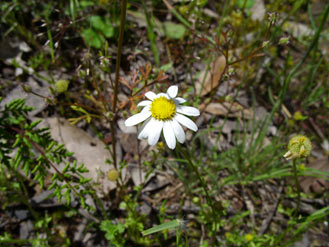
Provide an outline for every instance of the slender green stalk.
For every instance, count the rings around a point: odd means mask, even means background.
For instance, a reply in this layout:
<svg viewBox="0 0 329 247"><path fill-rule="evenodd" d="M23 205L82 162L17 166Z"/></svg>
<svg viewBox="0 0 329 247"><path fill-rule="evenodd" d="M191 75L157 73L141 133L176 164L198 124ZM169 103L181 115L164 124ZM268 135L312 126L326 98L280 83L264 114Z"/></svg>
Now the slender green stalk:
<svg viewBox="0 0 329 247"><path fill-rule="evenodd" d="M280 108L286 95L288 88L292 79L296 74L308 57L313 49L316 47L321 33L328 17L329 11L329 4L325 8L321 22L314 36L312 41L303 57L300 61L290 72L284 81L282 90L281 90L277 101L273 107L273 108L269 117L267 117L263 124L264 128L262 129L265 131L260 131L260 132L256 140L256 141L261 140L263 139L266 133L267 129L267 127L271 122L274 116L274 115ZM257 147L256 145L255 148Z"/></svg>
<svg viewBox="0 0 329 247"><path fill-rule="evenodd" d="M204 180L200 174L198 170L198 169L190 158L186 151L182 149L180 145L176 146L178 147L180 153L183 154L184 158L188 161L188 163L193 170L197 176L201 184L206 195L207 201L211 206L213 205L209 194L208 191L206 184Z"/></svg>
<svg viewBox="0 0 329 247"><path fill-rule="evenodd" d="M295 211L295 216L297 216L299 211L300 205L300 199L301 195L300 197L301 190L300 185L298 180L297 163L295 158L293 161L293 167L294 179L295 185L297 192L297 205Z"/></svg>
<svg viewBox="0 0 329 247"><path fill-rule="evenodd" d="M218 218L218 214L211 198L208 191L207 186L205 181L201 175L198 170L198 168L191 159L188 153L178 144L177 146L180 153L183 154L184 157L197 176L203 189L205 193L207 202L210 206L212 210L213 218L214 216L214 221L217 227ZM214 241L217 241L215 237L214 236Z"/></svg>
<svg viewBox="0 0 329 247"><path fill-rule="evenodd" d="M196 33L200 36L202 37L204 36L211 44L216 45L216 44L215 40L211 39L213 38L207 35L202 35L204 34L196 30L194 30L192 24L191 24L178 13L173 6L171 6L167 0L163 0L164 3L172 14L184 25L188 28L195 32Z"/></svg>
<svg viewBox="0 0 329 247"><path fill-rule="evenodd" d="M301 189L298 180L297 163L295 158L293 161L293 170L295 187L297 194L297 204L295 210L293 214L294 217L298 217L298 214L300 206L300 193ZM281 242L287 235L292 229L292 225L290 224L289 223L284 231L284 232L279 235L276 240L276 244L280 247L286 246L286 244L280 245L282 244Z"/></svg>
<svg viewBox="0 0 329 247"><path fill-rule="evenodd" d="M38 212L35 211L31 205L28 200L28 191L25 185L23 176L15 169L14 169L10 166L9 165L9 169L14 173L20 184L21 192L21 193L18 200L25 204L34 218L35 220L39 220L40 216L39 218ZM6 182L10 182L7 180L6 178Z"/></svg>
<svg viewBox="0 0 329 247"><path fill-rule="evenodd" d="M285 81L284 82L284 89L281 94L280 101L281 102L283 101L283 97L285 94L292 78L293 78L298 71L309 55L311 51L315 48L317 44L321 33L323 29L326 22L327 17L328 19L329 9L329 4L328 4L325 9L324 14L318 29L317 30L310 45L309 46L305 54L298 64L294 67L288 75Z"/></svg>
<svg viewBox="0 0 329 247"><path fill-rule="evenodd" d="M31 245L28 245L33 243L33 240L29 239L3 239L5 240L1 240L1 244L15 244L25 246L29 246ZM44 239L43 241L45 242L48 240Z"/></svg>
<svg viewBox="0 0 329 247"><path fill-rule="evenodd" d="M159 52L156 43L156 35L154 31L154 27L153 23L152 18L153 15L148 13L146 5L145 0L143 2L143 7L147 24L147 35L150 41L152 51L154 55L156 64L159 68L160 67L160 63Z"/></svg>
<svg viewBox="0 0 329 247"><path fill-rule="evenodd" d="M220 40L221 33L224 21L225 18L228 10L228 5L229 1L227 0L225 0L225 1L222 11L221 15L218 21L217 36L218 40Z"/></svg>
<svg viewBox="0 0 329 247"><path fill-rule="evenodd" d="M111 127L112 146L112 150L113 162L116 169L117 167L116 146L115 125L117 115L116 111L117 105L118 93L119 75L121 58L122 50L123 38L125 21L126 17L127 2L126 0L122 0L121 5L121 10L120 29L118 41L118 48L116 62L115 78L114 85L114 95L112 109L113 114L114 114L110 125Z"/></svg>

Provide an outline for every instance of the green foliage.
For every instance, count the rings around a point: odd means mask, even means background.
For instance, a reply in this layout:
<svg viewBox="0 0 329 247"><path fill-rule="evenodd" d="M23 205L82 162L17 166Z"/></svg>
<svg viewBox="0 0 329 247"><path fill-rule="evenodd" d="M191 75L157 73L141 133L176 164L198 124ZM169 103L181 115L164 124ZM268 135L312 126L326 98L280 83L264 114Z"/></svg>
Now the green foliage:
<svg viewBox="0 0 329 247"><path fill-rule="evenodd" d="M99 16L92 16L89 18L89 22L91 27L83 30L82 32L82 36L87 44L92 47L97 48L101 48L106 38L111 38L114 36L115 32L114 33L114 28L110 19L108 18L103 17Z"/></svg>
<svg viewBox="0 0 329 247"><path fill-rule="evenodd" d="M178 219L177 219L175 220L174 220L158 225L144 231L142 231L142 233L144 236L147 235L162 231L167 230L175 229L182 226L182 221Z"/></svg>
<svg viewBox="0 0 329 247"><path fill-rule="evenodd" d="M239 8L246 8L248 9L254 6L255 2L255 0L237 0L236 3Z"/></svg>
<svg viewBox="0 0 329 247"><path fill-rule="evenodd" d="M165 22L163 23L164 27L165 33L169 38L176 39L178 39L183 38L186 32L186 28L181 24L176 24L172 22Z"/></svg>
<svg viewBox="0 0 329 247"><path fill-rule="evenodd" d="M122 171L129 162L139 160L147 176L170 171L169 187L183 184L173 197L163 198L160 192L143 193L144 183L132 189L131 180L116 179L116 190L104 196L109 210L120 210L119 217L106 210L94 191L91 179L84 178L87 168L73 160L73 155L52 139L48 129L40 128L40 121L30 121L27 116L31 110L21 98L12 102L0 109L0 194L3 211L16 204L25 206L33 217L34 237L25 241L5 232L0 235L0 246L71 246L69 237L63 235L58 242L53 235L62 218L67 218L73 222L80 212L71 202L73 194L100 224L91 223L86 230L102 231L110 246L169 246L176 241L176 246L291 246L307 231L328 220L328 207L323 208L309 214L298 215L298 207L285 206L281 201L327 196L327 192L317 195L298 191L298 176L308 176L329 181L329 173L302 165L290 163L283 159L288 137L294 133L309 132L313 144L322 143L329 134L326 128L329 105L329 88L326 82L328 63L322 43L328 43L328 34L325 29L325 12L319 15L313 11L313 3L304 1L266 1L265 13L273 13L260 21L253 20L251 10L256 5L256 0L216 1L167 1L133 1L128 4L126 24L119 26L118 14L122 7L122 2L108 0L32 1L15 0L4 2L0 7L2 14L0 28L5 37L18 36L32 47L32 51L22 54L35 77L40 70L47 70L52 78L60 69L71 75L72 92L60 89L67 94L58 95L58 105L50 105L50 113L58 110L74 124L79 122L89 129L93 129L101 139L107 143L99 129L99 120L109 120L109 125L117 126L116 120L127 115L123 109L134 109L134 100L139 99L146 90L165 88L160 83L177 81L183 88L185 95L197 107L209 103L236 102L236 96L215 94L220 90L213 89L209 96L195 96L195 80L200 64L210 65L211 56L227 56L228 68L220 83L229 83L234 80L248 94L255 89L257 102L270 111L270 115L262 121L233 114L233 110L223 117L211 116L207 112L199 121L201 130L176 153L169 153L160 145L149 152L140 150L132 155L128 151L118 170ZM111 110L114 93L112 77L116 53L114 47L119 28L125 28L123 55L130 66L120 64L124 71L137 65L138 69L125 74L133 74L131 81L120 75L120 90L124 88L117 114ZM258 188L276 187L285 182L276 214L288 222L286 229L282 230L286 223L274 220L265 234L258 234L260 217L264 216L262 201ZM30 205L30 189L38 184L42 190L53 190L52 196L65 203L65 213L38 212ZM225 123L221 126L212 125L219 118L232 118L242 125L231 132L233 138L228 142L230 148L218 148L223 140ZM296 21L296 16L315 33L306 37L295 37L285 26L286 21ZM143 215L140 209L145 195L150 198L151 215ZM32 73L15 59L12 66L23 70L22 78ZM274 137L267 134L271 123L280 128ZM179 206L174 216L166 209L174 203ZM140 56L146 59L146 67L138 65ZM88 54L75 60L75 53L84 54L87 46ZM94 200L96 209L86 202L87 197ZM227 193L238 200L222 199ZM73 92L84 96L81 103ZM196 213L189 213L191 202ZM208 141L210 135L216 136L212 143ZM292 114L280 114L287 108ZM256 225L251 224L252 217L256 217ZM297 183L289 183L295 175ZM53 171L61 165L63 170ZM0 85L1 91L7 87Z"/></svg>
<svg viewBox="0 0 329 247"><path fill-rule="evenodd" d="M152 243L148 238L141 236L141 232L144 230L145 216L140 214L137 210L138 204L135 198L131 198L130 196L126 196L123 201L120 205L120 209L125 210L127 214L123 221L114 223L110 220L105 220L101 222L100 229L105 232L105 236L110 242L114 246L124 246L127 240L131 240L135 242L144 246L148 246Z"/></svg>
<svg viewBox="0 0 329 247"><path fill-rule="evenodd" d="M125 238L122 237L123 232L124 234L125 229L124 225L120 223L114 224L109 220L106 220L101 222L100 229L106 233L105 235L106 239L110 241L113 246L119 246L117 247L124 246L125 242Z"/></svg>
<svg viewBox="0 0 329 247"><path fill-rule="evenodd" d="M5 171L9 174L18 174L17 171L20 170L24 171L25 176L30 177L39 183L42 189L45 185L45 180L49 175L50 168L54 168L56 171L52 178L52 183L48 189L54 189L54 195L61 201L63 196L69 206L71 199L71 192L75 192L80 198L81 202L84 207L88 207L85 203L85 198L81 195L90 194L95 193L82 187L89 184L90 180L83 178L82 174L88 171L82 163L78 166L76 162L71 163L66 161L72 154L65 149L64 145L58 145L51 137L48 128L36 128L41 120L31 122L27 119L27 115L33 108L26 106L23 99L17 99L4 106L4 109L0 110L0 158L1 170ZM73 180L76 176L80 177L78 185L73 188L69 181ZM59 172L56 167L62 163L67 163L62 172ZM9 188L5 182L1 191L7 191L3 188ZM15 182L9 186L14 189ZM16 187L20 187L18 182Z"/></svg>
<svg viewBox="0 0 329 247"><path fill-rule="evenodd" d="M89 21L90 21L92 27L97 30L101 32L106 38L110 38L113 37L114 33L114 27L113 27L110 19L99 16L92 16Z"/></svg>
<svg viewBox="0 0 329 247"><path fill-rule="evenodd" d="M89 28L82 31L82 36L87 44L92 47L100 49L102 45L104 41L104 40L103 36L96 31L90 28Z"/></svg>

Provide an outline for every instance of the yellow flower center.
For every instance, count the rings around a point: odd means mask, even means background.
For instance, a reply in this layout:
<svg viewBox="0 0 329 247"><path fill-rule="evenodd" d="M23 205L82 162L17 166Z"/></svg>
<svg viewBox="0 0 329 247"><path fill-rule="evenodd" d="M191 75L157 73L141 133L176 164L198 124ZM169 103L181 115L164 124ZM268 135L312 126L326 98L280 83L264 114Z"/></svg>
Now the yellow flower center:
<svg viewBox="0 0 329 247"><path fill-rule="evenodd" d="M150 110L152 114L152 117L158 120L163 121L170 120L174 117L176 110L176 106L173 100L170 100L163 96L153 100L152 103Z"/></svg>
<svg viewBox="0 0 329 247"><path fill-rule="evenodd" d="M312 145L310 141L307 137L301 135L297 135L290 139L288 146L288 150L296 156L300 157L304 157L309 156L310 153L312 149Z"/></svg>

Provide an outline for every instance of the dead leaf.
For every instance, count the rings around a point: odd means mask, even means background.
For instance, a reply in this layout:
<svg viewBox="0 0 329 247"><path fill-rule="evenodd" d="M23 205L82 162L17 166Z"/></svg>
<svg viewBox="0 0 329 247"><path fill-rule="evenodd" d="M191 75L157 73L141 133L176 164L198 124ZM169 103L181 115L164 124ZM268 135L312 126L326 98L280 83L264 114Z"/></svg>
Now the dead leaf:
<svg viewBox="0 0 329 247"><path fill-rule="evenodd" d="M307 193L313 192L319 194L323 193L325 190L329 190L329 182L326 180L314 177L301 177L300 180L300 185L304 192ZM325 172L329 172L329 161L328 157L324 157L326 158L322 158L315 160L306 166L308 167L319 170Z"/></svg>
<svg viewBox="0 0 329 247"><path fill-rule="evenodd" d="M291 22L293 21L288 21L283 25L283 29L287 32L291 34L292 34L293 37L300 38L304 37L311 36L313 35L314 31L306 25L301 23Z"/></svg>
<svg viewBox="0 0 329 247"><path fill-rule="evenodd" d="M41 85L35 80L31 77L29 77L29 81L25 83L22 83L7 94L4 98L0 103L0 109L5 105L16 99L25 99L26 105L33 107L35 108L28 114L30 117L34 116L45 109L47 105L46 101L41 97L31 93L27 93L22 89L21 85L23 85L27 87L30 87L32 91L45 97L49 97L50 96L50 92L49 88L46 83L42 83L42 85Z"/></svg>
<svg viewBox="0 0 329 247"><path fill-rule="evenodd" d="M219 85L221 76L222 76L226 67L226 60L224 56L219 56L215 61L210 64L210 69L205 68L203 72L201 72L201 73L196 84L196 92L202 96L206 95ZM202 83L205 75L206 73L206 77L202 86Z"/></svg>
<svg viewBox="0 0 329 247"><path fill-rule="evenodd" d="M50 128L52 138L61 144L64 144L68 151L73 152L78 164L83 163L90 172L84 173L84 177L93 179L91 180L98 185L94 186L98 195L101 197L116 187L116 183L108 180L106 175L109 170L114 168L112 164L111 165L106 163L106 159L112 160L112 158L104 143L96 137L91 137L88 133L74 125L71 125L67 120L60 118L46 118L41 127L45 127L45 125ZM122 157L120 146L118 144L116 148L117 152L117 159L119 164ZM58 168L61 170L65 167L62 163ZM123 174L123 178L126 172L124 169Z"/></svg>
<svg viewBox="0 0 329 247"><path fill-rule="evenodd" d="M147 181L145 181L146 177L146 172L140 169L137 164L133 164L132 163L128 164L128 170L135 186L138 186L142 184L142 183L146 183L150 178L151 177L155 176L154 175L150 175L152 176L148 177Z"/></svg>
<svg viewBox="0 0 329 247"><path fill-rule="evenodd" d="M202 109L206 107L204 111L214 115L222 116L226 116L228 114L229 117L241 117L246 119L250 119L252 118L254 114L252 109L246 109L241 105L239 103L235 102L233 104L229 102L224 102L222 103L211 103L207 105L203 104L199 107Z"/></svg>
<svg viewBox="0 0 329 247"><path fill-rule="evenodd" d="M254 5L253 6L250 10L251 14L251 19L255 21L263 21L263 20L265 16L266 10L265 5L263 1L264 0L256 0Z"/></svg>

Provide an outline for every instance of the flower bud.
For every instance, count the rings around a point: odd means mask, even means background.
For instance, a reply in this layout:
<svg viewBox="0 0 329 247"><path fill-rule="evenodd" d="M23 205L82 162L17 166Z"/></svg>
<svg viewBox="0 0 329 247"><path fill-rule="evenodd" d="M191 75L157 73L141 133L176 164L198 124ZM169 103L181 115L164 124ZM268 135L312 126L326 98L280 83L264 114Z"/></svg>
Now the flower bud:
<svg viewBox="0 0 329 247"><path fill-rule="evenodd" d="M200 202L200 198L198 197L193 197L192 202L195 204L199 204Z"/></svg>
<svg viewBox="0 0 329 247"><path fill-rule="evenodd" d="M120 174L117 169L112 169L107 172L107 177L110 181L115 182L120 176Z"/></svg>
<svg viewBox="0 0 329 247"><path fill-rule="evenodd" d="M32 91L32 90L31 86L27 85L22 84L24 85L20 86L22 87L23 91L27 93L31 93Z"/></svg>
<svg viewBox="0 0 329 247"><path fill-rule="evenodd" d="M248 241L248 242L253 240L253 235L251 234L246 234L245 236L245 240Z"/></svg>
<svg viewBox="0 0 329 247"><path fill-rule="evenodd" d="M310 155L312 149L312 145L310 141L306 136L298 135L291 138L288 145L288 151L284 156L287 160L304 157L306 157Z"/></svg>
<svg viewBox="0 0 329 247"><path fill-rule="evenodd" d="M263 48L267 47L270 43L270 41L264 41L262 44L262 48Z"/></svg>
<svg viewBox="0 0 329 247"><path fill-rule="evenodd" d="M282 37L281 39L280 37L279 44L281 45L285 45L289 44L289 37Z"/></svg>
<svg viewBox="0 0 329 247"><path fill-rule="evenodd" d="M298 111L296 112L295 112L293 116L295 120L299 121L303 121L303 120L307 119L307 117L302 115L302 113Z"/></svg>
<svg viewBox="0 0 329 247"><path fill-rule="evenodd" d="M58 80L55 84L55 91L60 94L61 93L62 93L66 92L68 88L69 82L68 80Z"/></svg>

